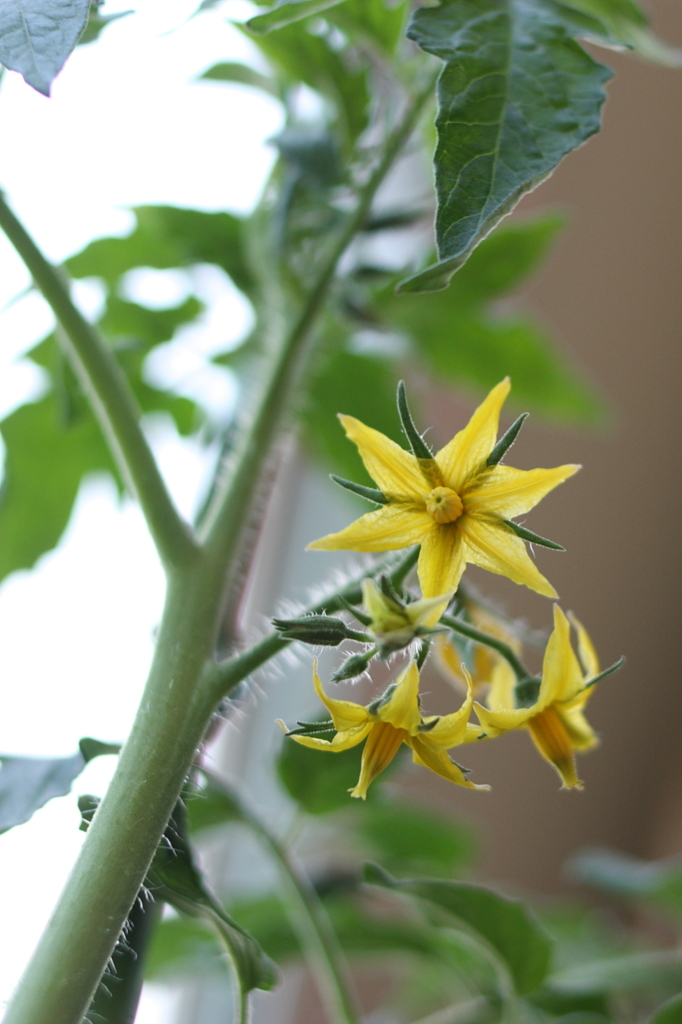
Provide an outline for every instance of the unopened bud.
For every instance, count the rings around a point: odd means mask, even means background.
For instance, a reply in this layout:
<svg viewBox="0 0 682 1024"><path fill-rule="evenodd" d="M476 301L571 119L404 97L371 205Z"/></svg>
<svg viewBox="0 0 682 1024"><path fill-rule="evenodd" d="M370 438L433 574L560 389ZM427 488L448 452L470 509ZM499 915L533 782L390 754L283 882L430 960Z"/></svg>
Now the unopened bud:
<svg viewBox="0 0 682 1024"><path fill-rule="evenodd" d="M272 619L275 627L285 639L295 640L317 646L338 646L344 639L353 639L358 636L347 627L344 621L338 618L322 615L310 615L290 620Z"/></svg>
<svg viewBox="0 0 682 1024"><path fill-rule="evenodd" d="M363 674L366 670L369 662L375 653L374 649L365 654L351 655L343 664L338 671L331 676L331 680L336 683L355 678Z"/></svg>

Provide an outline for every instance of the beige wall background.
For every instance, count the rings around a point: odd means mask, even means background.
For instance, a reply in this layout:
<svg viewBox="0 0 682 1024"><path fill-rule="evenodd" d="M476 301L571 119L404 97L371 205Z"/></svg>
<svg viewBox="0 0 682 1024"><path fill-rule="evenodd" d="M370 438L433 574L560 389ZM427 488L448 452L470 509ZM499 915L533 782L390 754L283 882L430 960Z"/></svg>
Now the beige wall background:
<svg viewBox="0 0 682 1024"><path fill-rule="evenodd" d="M605 666L625 652L627 667L602 685L590 706L590 718L603 736L600 749L579 761L585 791L558 791L556 775L538 759L527 734L511 735L466 755L465 762L476 770L476 779L494 785L491 794L461 793L425 773L410 774L405 784L477 822L485 838L485 874L543 892L561 886L561 864L570 852L585 844L608 844L644 857L682 853L682 620L680 601L681 552L682 344L682 79L679 72L656 68L617 54L605 55L618 74L610 84L602 133L566 160L551 180L523 202L524 211L558 205L569 213L569 225L552 258L523 295L612 404L616 423L599 435L557 429L531 419L513 453L521 469L579 461L585 469L532 514L531 528L566 545L567 554L539 551L537 560L559 591L563 607L573 608L592 633ZM511 612L525 614L534 626L549 625L549 603L504 580L495 591ZM663 37L682 46L682 4L661 0L649 6ZM443 395L439 400L440 440L446 440L471 407ZM432 690L442 684L432 675Z"/></svg>

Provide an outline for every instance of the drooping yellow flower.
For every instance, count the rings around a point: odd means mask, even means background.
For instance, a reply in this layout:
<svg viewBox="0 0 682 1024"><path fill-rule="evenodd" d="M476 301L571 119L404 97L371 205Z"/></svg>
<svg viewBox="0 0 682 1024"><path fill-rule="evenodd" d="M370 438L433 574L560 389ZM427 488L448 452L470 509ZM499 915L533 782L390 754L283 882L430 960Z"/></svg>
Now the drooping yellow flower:
<svg viewBox="0 0 682 1024"><path fill-rule="evenodd" d="M380 509L367 513L344 530L311 543L308 548L320 550L345 549L378 552L421 544L418 573L423 595L428 598L454 591L468 562L502 575L552 598L557 593L532 562L521 539L507 521L532 509L546 494L576 472L578 465L522 471L501 464L487 465L496 441L500 410L511 386L508 378L495 387L473 415L467 426L432 458L417 458L382 434L350 416L339 416L348 438L356 444L367 469L388 501Z"/></svg>
<svg viewBox="0 0 682 1024"><path fill-rule="evenodd" d="M503 661L495 668L486 708L475 702L475 709L484 731L490 738L517 727L526 727L541 755L556 768L562 779L564 788L582 788L582 782L577 778L574 751L586 751L598 744L598 738L584 716L584 708L594 688L592 682L599 674L599 665L596 653L588 635L580 623L572 618L578 637L578 647L582 669L571 645L569 621L560 608L554 605L554 629L547 644L537 699L528 707L518 707L515 698L515 676L509 665Z"/></svg>
<svg viewBox="0 0 682 1024"><path fill-rule="evenodd" d="M379 642L383 649L389 652L408 645L418 636L423 635L436 623L451 601L453 594L447 594L406 603L395 600L380 590L370 577L362 581L363 604L371 620L366 631Z"/></svg>
<svg viewBox="0 0 682 1024"><path fill-rule="evenodd" d="M507 644L516 655L520 654L522 645L517 636L502 619L483 608L478 602L467 600L465 606L469 620L475 628ZM435 637L433 649L435 663L442 675L457 688L467 690L467 680L462 669L462 656L456 644L449 634L443 633ZM508 667L506 660L495 650L482 644L474 643L471 665L471 675L473 682L475 697L479 690L492 682L494 672L498 666L502 664Z"/></svg>
<svg viewBox="0 0 682 1024"><path fill-rule="evenodd" d="M360 779L350 792L353 797L365 799L370 784L391 763L403 742L412 748L414 761L450 781L469 788L488 789L468 781L462 769L451 760L445 751L474 739L480 734L480 728L468 724L473 702L471 689L459 710L451 715L422 717L419 702L419 672L414 661L383 696L366 707L353 702L330 698L324 693L315 662L313 672L313 681L316 692L330 714L336 733L332 740L310 735L291 735L291 739L313 749L332 752L341 752L366 741L362 756ZM280 725L286 733L286 726L280 720Z"/></svg>

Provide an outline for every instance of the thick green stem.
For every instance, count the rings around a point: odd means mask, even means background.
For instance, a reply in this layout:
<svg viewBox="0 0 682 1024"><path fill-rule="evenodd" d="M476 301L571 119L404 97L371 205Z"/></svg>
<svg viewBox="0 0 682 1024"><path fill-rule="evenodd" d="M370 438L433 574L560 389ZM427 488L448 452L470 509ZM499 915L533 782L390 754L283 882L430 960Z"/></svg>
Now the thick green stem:
<svg viewBox="0 0 682 1024"><path fill-rule="evenodd" d="M527 681L531 675L516 655L510 646L494 637L469 625L461 620L447 616L443 616L440 621L451 630L467 638L496 650L510 665L519 681Z"/></svg>
<svg viewBox="0 0 682 1024"><path fill-rule="evenodd" d="M10 208L0 191L0 226L14 246L55 315L68 356L103 430L124 479L139 501L161 558L167 568L184 564L195 554L196 548L188 527L177 513L140 426L140 411L123 372L97 330L81 314L71 300L67 280L60 270L48 262Z"/></svg>

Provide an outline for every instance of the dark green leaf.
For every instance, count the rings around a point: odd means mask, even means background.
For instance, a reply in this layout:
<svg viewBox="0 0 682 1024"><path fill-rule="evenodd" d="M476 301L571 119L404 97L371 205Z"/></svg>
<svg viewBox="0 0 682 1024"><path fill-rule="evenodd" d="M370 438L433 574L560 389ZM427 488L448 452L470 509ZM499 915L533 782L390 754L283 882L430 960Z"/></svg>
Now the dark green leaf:
<svg viewBox="0 0 682 1024"><path fill-rule="evenodd" d="M90 10L90 0L2 0L0 7L0 62L10 69L20 72L27 83L42 94L49 96L51 84L77 43L86 25Z"/></svg>
<svg viewBox="0 0 682 1024"><path fill-rule="evenodd" d="M254 988L270 989L275 983L274 968L251 935L229 916L208 889L195 863L186 828L186 814L180 801L175 809L147 876L146 883L155 899L165 901L181 912L206 921L217 931L228 952L242 988L247 992Z"/></svg>
<svg viewBox="0 0 682 1024"><path fill-rule="evenodd" d="M472 861L476 851L476 845L468 828L445 817L445 815L423 810L401 802L389 804L377 803L366 814L362 807L354 818L354 826L390 870L439 872L447 875L459 872Z"/></svg>
<svg viewBox="0 0 682 1024"><path fill-rule="evenodd" d="M599 130L599 112L605 97L603 86L610 76L609 70L596 62L574 41L574 35L602 37L609 35L599 21L552 0L445 0L437 7L423 7L414 14L407 33L419 46L446 62L438 85L438 143L435 160L438 207L436 229L439 263L403 283L404 290L444 289L455 272L466 260L474 248L516 203L551 173L562 158Z"/></svg>
<svg viewBox="0 0 682 1024"><path fill-rule="evenodd" d="M354 446L347 439L337 417L338 413L352 415L393 438L400 438L400 424L395 403L396 376L389 360L341 351L330 356L320 367L310 383L308 398L302 414L306 430L305 439L316 455L346 479L372 482Z"/></svg>
<svg viewBox="0 0 682 1024"><path fill-rule="evenodd" d="M408 881L397 881L376 865L367 865L367 881L426 901L443 912L463 922L490 945L506 964L517 991L522 994L532 991L540 985L549 970L552 943L550 937L531 912L521 901L504 897L484 887L470 883L428 879Z"/></svg>
<svg viewBox="0 0 682 1024"><path fill-rule="evenodd" d="M40 556L57 544L67 524L82 478L89 472L105 470L115 473L114 465L93 416L78 418L67 426L60 422L53 396L49 395L40 401L22 406L8 417L0 426L0 432L6 447L5 475L0 496L0 579L17 569L30 568Z"/></svg>
<svg viewBox="0 0 682 1024"><path fill-rule="evenodd" d="M107 744L91 738L85 738L80 741L80 751L72 756L61 758L40 758L9 756L1 755L0 760L0 834L29 820L36 811L52 799L69 794L73 782L90 760L97 756L118 753L120 747L116 744Z"/></svg>
<svg viewBox="0 0 682 1024"><path fill-rule="evenodd" d="M238 83L254 87L270 94L277 95L277 90L272 80L249 66L236 62L222 62L211 67L200 76L200 80L206 80Z"/></svg>
<svg viewBox="0 0 682 1024"><path fill-rule="evenodd" d="M168 206L143 206L132 209L138 223L132 233L126 237L98 239L66 262L67 269L76 278L92 276L101 277L114 290L119 278L129 270L138 267L150 267L160 269L180 267L200 263L213 263L223 268L241 290L248 294L254 286L254 279L249 267L244 245L241 219L226 212L211 213Z"/></svg>
<svg viewBox="0 0 682 1024"><path fill-rule="evenodd" d="M344 1L342 0L282 0L266 13L253 17L247 22L247 26L253 33L265 33L282 28L290 24L312 15L318 14Z"/></svg>
<svg viewBox="0 0 682 1024"><path fill-rule="evenodd" d="M647 1024L682 1024L682 993L673 997L657 1008Z"/></svg>
<svg viewBox="0 0 682 1024"><path fill-rule="evenodd" d="M551 215L502 227L482 243L445 291L417 294L395 293L393 288L384 288L374 296L376 313L390 329L408 335L438 378L487 390L508 375L513 381L513 401L558 419L598 420L602 409L592 390L554 348L542 329L526 317L496 312L489 304L503 297L535 268L562 224L561 219Z"/></svg>

